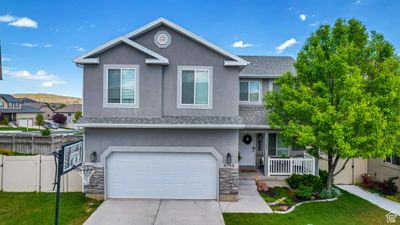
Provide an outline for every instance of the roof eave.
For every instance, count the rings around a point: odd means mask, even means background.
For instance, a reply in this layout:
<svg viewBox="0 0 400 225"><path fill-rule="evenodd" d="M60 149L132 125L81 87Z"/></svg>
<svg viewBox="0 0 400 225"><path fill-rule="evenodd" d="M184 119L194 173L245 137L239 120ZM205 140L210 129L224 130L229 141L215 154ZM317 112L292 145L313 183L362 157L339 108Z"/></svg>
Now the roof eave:
<svg viewBox="0 0 400 225"><path fill-rule="evenodd" d="M77 123L78 127L91 128L143 128L141 129L150 128L161 129L165 128L180 129L240 129L244 128L244 124L125 124L105 123L80 123L82 124L78 124Z"/></svg>

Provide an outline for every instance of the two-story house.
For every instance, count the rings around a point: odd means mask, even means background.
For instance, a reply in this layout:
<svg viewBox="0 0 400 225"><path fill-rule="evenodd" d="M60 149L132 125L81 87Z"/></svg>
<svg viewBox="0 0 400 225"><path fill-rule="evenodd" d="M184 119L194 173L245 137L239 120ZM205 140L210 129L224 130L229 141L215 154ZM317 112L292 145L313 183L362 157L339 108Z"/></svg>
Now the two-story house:
<svg viewBox="0 0 400 225"><path fill-rule="evenodd" d="M7 94L0 94L0 113L11 123L17 126L22 127L31 127L35 125L35 119L37 115L43 113L32 106L24 105L22 99L15 98L11 95Z"/></svg>
<svg viewBox="0 0 400 225"><path fill-rule="evenodd" d="M267 176L280 175L289 175L294 172L315 173L315 159L303 158L303 151L286 146L281 141L277 130L270 129L265 119L265 110L263 106L263 94L274 89L274 79L284 72L290 71L294 72L294 59L290 57L244 56L237 56L168 20L160 18L129 33L111 40L76 58L74 62L83 68L84 79L83 106L83 118L78 122L84 129L85 163L96 167L96 173L90 178L90 184L84 187L87 193L103 195L107 198L207 199L230 200L237 198L239 172L252 172ZM299 155L299 160L295 162L288 156Z"/></svg>

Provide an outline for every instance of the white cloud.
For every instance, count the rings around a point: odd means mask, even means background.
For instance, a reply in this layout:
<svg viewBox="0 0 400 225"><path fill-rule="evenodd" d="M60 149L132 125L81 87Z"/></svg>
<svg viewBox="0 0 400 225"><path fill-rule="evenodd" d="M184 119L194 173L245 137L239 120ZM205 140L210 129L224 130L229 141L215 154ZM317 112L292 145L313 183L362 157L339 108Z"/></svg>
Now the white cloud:
<svg viewBox="0 0 400 225"><path fill-rule="evenodd" d="M41 81L42 83L41 85L45 87L52 87L57 84L65 84L66 82L62 80L57 76L53 74L50 74L43 70L39 70L35 73L32 73L27 70L11 70L7 68L7 69L4 70L4 74L15 78L27 80L37 81Z"/></svg>
<svg viewBox="0 0 400 225"><path fill-rule="evenodd" d="M319 25L319 21L317 21L315 22L310 24L311 27L314 27Z"/></svg>
<svg viewBox="0 0 400 225"><path fill-rule="evenodd" d="M300 14L299 17L301 20L301 21L305 21L307 19L307 15L305 14Z"/></svg>
<svg viewBox="0 0 400 225"><path fill-rule="evenodd" d="M0 22L3 22L8 23L16 20L16 18L14 16L8 14L0 16Z"/></svg>
<svg viewBox="0 0 400 225"><path fill-rule="evenodd" d="M63 81L46 81L48 82L43 82L42 85L44 87L53 87L55 85L60 84L64 84L67 82Z"/></svg>
<svg viewBox="0 0 400 225"><path fill-rule="evenodd" d="M26 17L21 17L23 18L20 18L10 23L9 24L9 25L17 27L21 27L34 28L38 28L38 23L35 21L31 19Z"/></svg>
<svg viewBox="0 0 400 225"><path fill-rule="evenodd" d="M290 47L298 43L296 39L292 38L288 40L283 43L277 47L276 48L278 54L283 52L283 51L289 47Z"/></svg>
<svg viewBox="0 0 400 225"><path fill-rule="evenodd" d="M233 43L232 46L232 47L237 48L242 48L253 47L256 45L248 43L244 43L243 41L237 41Z"/></svg>
<svg viewBox="0 0 400 225"><path fill-rule="evenodd" d="M11 61L12 59L8 57L2 57L1 61L2 59L2 62L8 61Z"/></svg>
<svg viewBox="0 0 400 225"><path fill-rule="evenodd" d="M14 44L18 45L30 48L34 48L40 46L38 44L34 43L16 43Z"/></svg>
<svg viewBox="0 0 400 225"><path fill-rule="evenodd" d="M354 2L354 5L357 5L361 3L361 0L358 0Z"/></svg>
<svg viewBox="0 0 400 225"><path fill-rule="evenodd" d="M47 48L51 48L52 46L52 44L46 44L42 47Z"/></svg>

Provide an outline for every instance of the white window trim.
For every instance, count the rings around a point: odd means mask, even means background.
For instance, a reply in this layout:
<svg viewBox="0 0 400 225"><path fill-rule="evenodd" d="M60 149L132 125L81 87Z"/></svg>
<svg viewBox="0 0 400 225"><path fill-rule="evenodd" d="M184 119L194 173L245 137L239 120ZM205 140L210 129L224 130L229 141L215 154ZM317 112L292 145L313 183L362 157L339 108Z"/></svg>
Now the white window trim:
<svg viewBox="0 0 400 225"><path fill-rule="evenodd" d="M178 66L177 69L177 108L184 109L212 109L213 103L213 67L205 66ZM207 70L208 72L208 82L209 80L208 87L208 104L182 104L182 73L183 70Z"/></svg>
<svg viewBox="0 0 400 225"><path fill-rule="evenodd" d="M262 105L262 95L263 89L262 84L262 80L243 79L240 79L239 82L239 104L242 105ZM241 101L240 98L240 82L259 82L259 94L258 101L250 101L250 91L248 94L248 101Z"/></svg>
<svg viewBox="0 0 400 225"><path fill-rule="evenodd" d="M121 64L104 64L103 75L103 107L106 108L139 108L139 73L140 75L139 65ZM132 105L132 103L108 103L108 70L110 69L134 69L135 71L135 101Z"/></svg>
<svg viewBox="0 0 400 225"><path fill-rule="evenodd" d="M394 164L392 163L393 159L393 157L391 160L391 162L386 161L386 158L385 158L382 163L384 167L385 166L395 169L400 169L400 165ZM394 156L390 156L392 157Z"/></svg>

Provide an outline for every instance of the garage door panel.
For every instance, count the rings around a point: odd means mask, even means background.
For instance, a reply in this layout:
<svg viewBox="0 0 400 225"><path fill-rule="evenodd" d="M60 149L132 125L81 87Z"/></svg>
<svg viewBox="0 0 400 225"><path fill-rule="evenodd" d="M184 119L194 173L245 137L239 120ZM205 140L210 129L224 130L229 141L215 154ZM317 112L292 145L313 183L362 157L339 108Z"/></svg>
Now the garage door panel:
<svg viewBox="0 0 400 225"><path fill-rule="evenodd" d="M107 159L107 196L110 198L151 198L174 199L215 199L217 195L217 170L218 172L217 160L210 153L149 153L117 152L110 155Z"/></svg>

